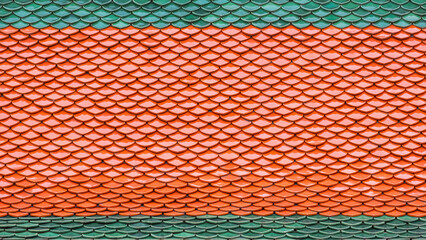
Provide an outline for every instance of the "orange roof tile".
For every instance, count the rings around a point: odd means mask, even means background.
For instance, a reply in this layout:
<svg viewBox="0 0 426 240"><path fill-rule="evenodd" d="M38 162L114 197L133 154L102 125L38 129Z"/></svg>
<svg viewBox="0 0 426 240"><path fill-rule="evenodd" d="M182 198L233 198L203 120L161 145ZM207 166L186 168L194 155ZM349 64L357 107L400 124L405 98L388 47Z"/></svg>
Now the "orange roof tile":
<svg viewBox="0 0 426 240"><path fill-rule="evenodd" d="M341 30L333 27L323 29L269 28L194 28L137 29L132 27L121 29L110 27L104 30L67 28L62 30L8 27L0 30L0 187L0 214L45 216L54 214L58 216L98 214L193 215L232 213L242 215L294 214L355 215L426 216L424 143L425 144L426 65L424 29L390 27L385 29L349 27Z"/></svg>

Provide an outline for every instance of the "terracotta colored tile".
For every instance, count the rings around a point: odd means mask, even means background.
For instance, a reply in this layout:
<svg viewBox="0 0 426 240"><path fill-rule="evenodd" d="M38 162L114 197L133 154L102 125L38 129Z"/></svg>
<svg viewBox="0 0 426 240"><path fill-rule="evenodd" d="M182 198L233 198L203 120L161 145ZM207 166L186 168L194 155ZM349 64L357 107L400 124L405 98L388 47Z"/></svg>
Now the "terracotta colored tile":
<svg viewBox="0 0 426 240"><path fill-rule="evenodd" d="M72 212L82 216L94 213L132 215L136 213L176 215L185 213L193 215L234 213L244 215L292 214L355 215L425 216L423 187L424 173L423 149L424 91L424 40L421 29L414 27L401 28L392 26L382 30L376 27L339 29L335 27L298 29L294 27L261 29L251 26L243 29L210 27L202 29L191 27L180 30L173 27L158 29L151 27L142 30L130 27L121 30L111 27L101 30L89 27L79 31L70 27L61 30L27 28L20 31L10 27L1 30L0 55L4 60L2 78L0 155L3 193L1 212L8 211L15 216L20 216L11 206L35 216L68 216Z"/></svg>

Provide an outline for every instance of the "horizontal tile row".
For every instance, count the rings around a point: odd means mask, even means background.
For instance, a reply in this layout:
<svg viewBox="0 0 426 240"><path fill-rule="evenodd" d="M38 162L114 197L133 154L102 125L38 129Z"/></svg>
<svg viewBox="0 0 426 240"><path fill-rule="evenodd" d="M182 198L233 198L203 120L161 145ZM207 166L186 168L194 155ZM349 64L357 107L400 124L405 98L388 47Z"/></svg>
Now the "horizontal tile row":
<svg viewBox="0 0 426 240"><path fill-rule="evenodd" d="M275 239L279 240L286 239L391 239L426 239L426 219L403 216L398 218L390 217L346 217L342 216L326 217L317 215L309 216L296 215L285 217L273 215L263 217L254 215L242 216L229 215L217 216L207 215L196 217L183 216L179 217L172 217L160 216L156 217L142 216L127 217L115 215L112 216L70 217L61 218L57 217L47 217L43 218L25 217L20 218L6 217L0 218L0 238L5 239L113 239L123 238L128 239Z"/></svg>
<svg viewBox="0 0 426 240"><path fill-rule="evenodd" d="M231 26L242 28L251 25L262 28L269 26L284 27L291 25L302 28L312 25L321 29L332 25L341 28L353 25L361 28L372 25L383 28L393 24L402 27L413 25L420 27L426 27L426 8L423 0L301 0L297 1L285 0L234 0L230 1L218 0L177 1L163 0L146 1L142 0L81 0L77 1L23 0L17 1L5 0L0 2L0 28L11 26L18 28L33 26L37 28L43 28L50 26L61 29L70 26L77 28L84 28L90 26L101 29L111 26L122 28L130 26L141 28L152 26L163 28L171 25L179 28L186 27L190 25L201 28L213 25L220 28Z"/></svg>
<svg viewBox="0 0 426 240"><path fill-rule="evenodd" d="M425 157L426 109L426 31L417 27L401 28L392 26L384 29L372 27L361 29L353 27L342 29L331 27L322 30L312 27L301 30L294 27L282 28L195 28L135 29L65 29L5 28L0 31L0 212L4 215L60 216L93 214L158 215L249 214L268 215L274 213L285 215L299 214L393 216L409 215L419 217L426 217L426 163Z"/></svg>

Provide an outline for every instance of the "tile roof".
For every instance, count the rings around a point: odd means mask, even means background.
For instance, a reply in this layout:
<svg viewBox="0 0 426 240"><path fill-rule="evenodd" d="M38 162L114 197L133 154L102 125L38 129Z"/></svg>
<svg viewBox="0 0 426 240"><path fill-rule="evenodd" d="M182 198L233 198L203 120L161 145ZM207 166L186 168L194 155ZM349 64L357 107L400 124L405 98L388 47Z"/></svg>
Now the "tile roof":
<svg viewBox="0 0 426 240"><path fill-rule="evenodd" d="M211 27L200 29L192 26L185 28L108 28L100 30L90 27L81 30L69 27L61 30L50 27L44 29L7 27L0 30L0 214L14 216L61 216L103 214L183 215L226 214L289 215L296 214L395 216L426 217L425 165L426 75L426 31L417 27L358 28L353 26L341 29L335 27L299 29L295 27L260 29L252 26L241 29L230 27L222 29Z"/></svg>
<svg viewBox="0 0 426 240"><path fill-rule="evenodd" d="M229 215L219 216L208 215L196 217L183 216L177 217L164 217L136 216L128 217L115 215L115 216L72 217L62 218L57 217L37 218L32 217L14 218L7 217L0 218L0 238L26 239L30 238L45 239L113 239L123 238L128 239L237 239L241 240L252 239L301 239L305 240L314 239L410 239L426 239L426 223L425 218L403 217L368 217L364 216L354 217L335 216L335 217L293 215L288 217L273 215L263 217L254 215L242 216Z"/></svg>
<svg viewBox="0 0 426 240"><path fill-rule="evenodd" d="M426 27L426 7L423 0L283 0L193 0L152 0L78 0L74 1L28 0L2 0L0 4L0 28L11 26L22 28L30 25L39 28L50 26L57 28L63 28L69 26L80 28L91 26L98 28L104 28L110 26L121 28L131 25L140 28L151 26L162 28L172 25L181 28L191 25L202 28L212 25L222 28L230 26L245 27L251 25L262 28L271 25L278 27L284 27L292 25L302 28L312 25L323 29L331 25L341 28L351 25L363 28L372 25L383 28L392 25L406 27L413 24L420 27Z"/></svg>

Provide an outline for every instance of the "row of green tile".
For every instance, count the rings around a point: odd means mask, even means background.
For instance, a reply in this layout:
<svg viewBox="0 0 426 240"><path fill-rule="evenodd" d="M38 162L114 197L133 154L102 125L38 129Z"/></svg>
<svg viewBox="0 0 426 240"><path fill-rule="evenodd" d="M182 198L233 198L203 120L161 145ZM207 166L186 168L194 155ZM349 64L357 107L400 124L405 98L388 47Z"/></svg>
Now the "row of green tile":
<svg viewBox="0 0 426 240"><path fill-rule="evenodd" d="M352 25L363 28L372 25L379 27L386 27L393 24L402 27L413 25L426 28L426 0L420 0L73 0L0 0L0 28L11 26L22 28L30 25L40 29L49 26L61 29L70 26L77 28L84 28L90 26L100 29L110 26L122 28L132 25L139 28L143 28L151 25L158 28L162 28L172 25L176 27L185 27L191 25L198 27L206 27L212 25L222 28L232 25L241 28L250 25L262 28L271 25L278 27L285 27L291 24L297 27L302 28L312 25L322 28L332 25L342 28Z"/></svg>
<svg viewBox="0 0 426 240"><path fill-rule="evenodd" d="M369 217L365 216L351 217L343 216L327 217L318 215L310 216L295 215L286 217L276 215L264 216L249 215L245 216L228 215L220 216L205 215L196 217L188 216L169 217L165 216L118 216L64 217L44 217L40 218L34 217L0 217L0 239L27 239L31 238L44 239L113 239L117 238L130 239L257 239L426 239L426 218L419 218L406 216L397 218L385 216L379 217Z"/></svg>

